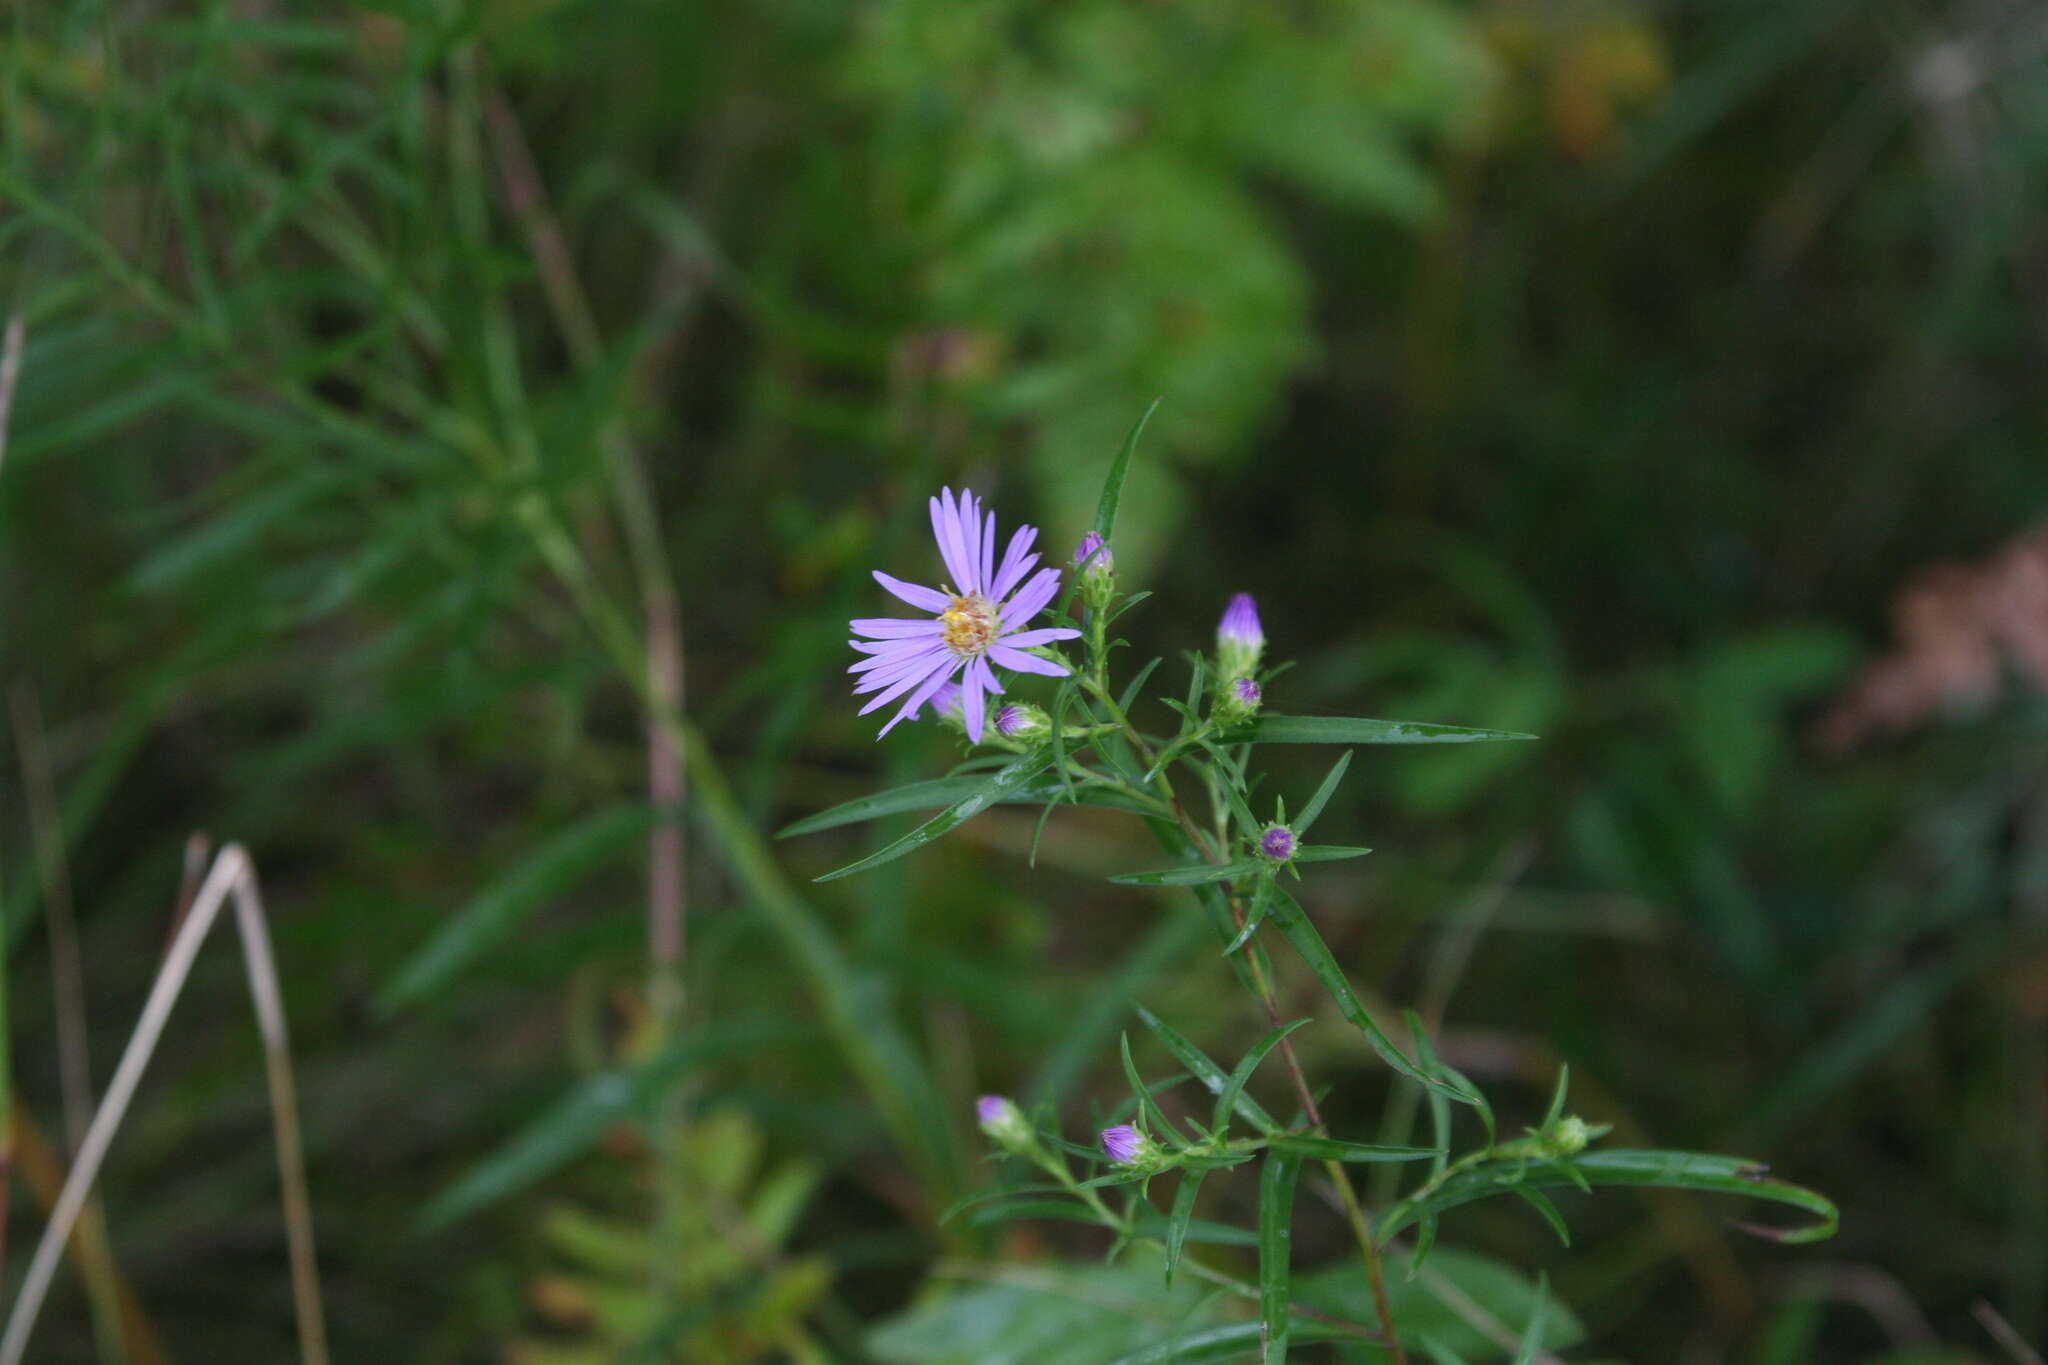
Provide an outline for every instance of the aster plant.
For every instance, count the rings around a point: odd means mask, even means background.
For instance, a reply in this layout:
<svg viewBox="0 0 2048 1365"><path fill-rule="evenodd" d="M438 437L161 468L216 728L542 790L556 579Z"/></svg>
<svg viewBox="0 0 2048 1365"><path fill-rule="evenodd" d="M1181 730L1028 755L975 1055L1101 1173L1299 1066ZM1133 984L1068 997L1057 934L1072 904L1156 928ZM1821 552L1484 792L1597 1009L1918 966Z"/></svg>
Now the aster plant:
<svg viewBox="0 0 2048 1365"><path fill-rule="evenodd" d="M997 1156L1035 1166L1048 1180L987 1190L954 1206L978 1223L1047 1215L1047 1195L1072 1200L1074 1215L1110 1230L1112 1258L1141 1243L1155 1246L1166 1278L1193 1274L1244 1307L1241 1317L1203 1332L1204 1359L1285 1360L1291 1341L1344 1340L1404 1365L1415 1350L1443 1360L1439 1343L1407 1332L1392 1310L1389 1276L1422 1269L1447 1211L1494 1195L1515 1195L1569 1243L1568 1225L1546 1191L1624 1185L1732 1194L1790 1205L1810 1216L1798 1227L1736 1226L1784 1243L1831 1236L1837 1212L1821 1194L1770 1177L1762 1163L1729 1156L1596 1146L1608 1128L1570 1113L1562 1071L1543 1119L1514 1137L1499 1131L1491 1104L1470 1080L1438 1056L1420 1017L1406 1012L1407 1047L1398 1046L1362 1003L1294 889L1306 866L1368 855L1368 848L1308 840L1352 763L1350 746L1528 741L1527 735L1430 723L1273 713L1264 706L1277 674L1254 597L1239 593L1223 607L1211 649L1187 654L1187 686L1155 699L1178 723L1162 731L1134 722L1133 712L1160 659L1115 682L1112 624L1151 594L1124 594L1115 580L1112 530L1141 419L1111 467L1092 528L1074 551L1064 594L1059 568L1038 567L1036 528L1019 527L998 559L996 518L973 493L944 490L930 501L934 541L948 578L935 589L874 573L881 586L925 616L853 620L854 675L864 714L897 705L881 734L928 711L975 747L1009 756L996 767L974 758L957 774L857 800L796 823L785 834L815 831L905 811L939 809L913 832L820 880L850 876L912 853L998 803L1043 807L1031 847L1034 860L1047 815L1060 804L1100 806L1138 816L1161 847L1167 865L1111 878L1129 886L1181 889L1213 926L1224 970L1245 990L1261 1032L1232 1067L1220 1064L1139 1003L1132 1011L1179 1069L1170 1079L1146 1080L1125 1036L1119 1060L1131 1094L1100 1119L1092 1145L1066 1142L1053 1111L1030 1113L999 1094L980 1097L975 1115ZM1419 1146L1357 1141L1332 1133L1291 1040L1311 1019L1282 1020L1271 948L1283 945L1321 985L1342 1021L1427 1104L1431 1141ZM1289 1248L1302 1166L1318 1170L1349 1231L1370 1320L1339 1319L1299 1301ZM1254 812L1257 754L1271 744L1345 747L1294 817L1276 796L1268 818ZM1236 1231L1195 1218L1208 1178L1256 1164L1256 1227ZM1360 1163L1397 1163L1412 1174L1380 1208L1368 1208L1349 1172ZM1561 1319L1539 1292L1518 1359L1558 1342ZM1255 1246L1255 1272L1189 1253L1191 1239ZM1285 1076L1270 1108L1249 1084L1270 1058ZM1154 1183L1175 1180L1171 1202L1154 1202ZM1191 1085L1208 1093L1200 1105L1169 1092Z"/></svg>

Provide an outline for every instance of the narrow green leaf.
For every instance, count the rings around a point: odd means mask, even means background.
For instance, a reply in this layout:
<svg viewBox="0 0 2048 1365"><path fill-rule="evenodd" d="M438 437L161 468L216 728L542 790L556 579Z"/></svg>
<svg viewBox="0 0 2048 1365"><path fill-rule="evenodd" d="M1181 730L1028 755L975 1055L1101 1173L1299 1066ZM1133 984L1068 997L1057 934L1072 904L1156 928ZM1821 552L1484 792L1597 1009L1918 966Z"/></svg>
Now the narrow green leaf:
<svg viewBox="0 0 2048 1365"><path fill-rule="evenodd" d="M1052 1219L1099 1225L1099 1217L1084 1205L1070 1201L1041 1199L1028 1199L1009 1203L986 1206L975 1211L967 1220L970 1226L981 1227L1025 1219Z"/></svg>
<svg viewBox="0 0 2048 1365"><path fill-rule="evenodd" d="M1140 1128L1180 1145L1180 1136L1153 1100L1151 1091L1142 1079L1135 1065L1131 1052L1127 1032L1120 1035L1120 1054L1123 1070L1131 1086Z"/></svg>
<svg viewBox="0 0 2048 1365"><path fill-rule="evenodd" d="M978 790L960 799L913 831L873 854L815 879L820 882L835 880L871 869L911 853L943 836L967 820L1025 788L1050 765L1048 750L1042 747L1021 757L982 782Z"/></svg>
<svg viewBox="0 0 2048 1365"><path fill-rule="evenodd" d="M1145 428L1161 403L1162 398L1155 398L1129 432L1106 477L1093 530L1104 541L1110 541L1123 486L1132 456Z"/></svg>
<svg viewBox="0 0 2048 1365"><path fill-rule="evenodd" d="M788 838L899 814L948 807L976 793L989 779L983 776L967 775L912 783L838 805L789 824L777 832L776 838ZM1033 804L1066 798L1069 784L1065 779L1045 778L1014 789L1001 798L1002 804ZM1112 788L1082 784L1074 789L1074 799L1078 804L1095 805L1145 813L1149 808Z"/></svg>
<svg viewBox="0 0 2048 1365"><path fill-rule="evenodd" d="M1292 1207L1300 1163L1296 1157L1275 1151L1268 1153L1262 1165L1259 1204L1261 1323L1265 1350L1264 1365L1285 1365L1291 1322L1290 1300Z"/></svg>
<svg viewBox="0 0 2048 1365"><path fill-rule="evenodd" d="M1434 1337L1426 1335L1420 1340L1424 1350L1428 1352L1434 1365L1468 1365L1466 1359Z"/></svg>
<svg viewBox="0 0 2048 1365"><path fill-rule="evenodd" d="M500 943L545 902L604 865L653 824L654 812L642 804L616 806L593 814L556 834L458 909L422 948L411 956L376 997L376 1010L384 1016L437 990L482 955Z"/></svg>
<svg viewBox="0 0 2048 1365"><path fill-rule="evenodd" d="M1563 1114L1568 1092L1569 1078L1569 1065L1561 1065L1550 1102L1540 1128L1547 1129L1557 1122Z"/></svg>
<svg viewBox="0 0 2048 1365"><path fill-rule="evenodd" d="M1548 1197L1539 1190L1525 1185L1516 1185L1512 1192L1529 1204L1549 1225L1564 1247L1569 1248L1571 1244L1570 1231L1562 1216Z"/></svg>
<svg viewBox="0 0 2048 1365"><path fill-rule="evenodd" d="M1307 1135L1291 1135L1273 1139L1269 1149L1303 1159L1328 1160L1357 1163L1396 1162L1428 1159L1438 1155L1439 1148L1368 1144Z"/></svg>
<svg viewBox="0 0 2048 1365"><path fill-rule="evenodd" d="M1119 709L1128 714L1135 698L1151 675L1163 661L1163 657L1155 657L1138 671L1121 695L1118 703Z"/></svg>
<svg viewBox="0 0 2048 1365"><path fill-rule="evenodd" d="M1432 1165L1432 1178L1441 1174L1447 1168L1448 1152L1452 1137L1452 1126L1448 1103L1441 1090L1424 1090L1431 1118L1433 1139L1440 1153ZM1430 1074L1441 1076L1442 1072L1423 1021L1413 1009L1403 1011L1418 1064Z"/></svg>
<svg viewBox="0 0 2048 1365"><path fill-rule="evenodd" d="M1812 1243L1834 1235L1840 1217L1833 1203L1816 1192L1769 1177L1767 1166L1736 1157L1660 1150L1604 1149L1581 1153L1555 1165L1568 1166L1591 1185L1669 1188L1748 1197L1788 1205L1813 1215L1815 1221L1801 1228L1774 1228L1736 1221L1735 1226L1756 1235L1784 1243ZM1424 1213L1438 1212L1525 1185L1533 1187L1558 1187L1575 1183L1565 1174L1546 1165L1531 1167L1521 1162L1482 1165L1450 1178L1424 1201L1395 1205L1382 1225L1382 1235L1391 1236Z"/></svg>
<svg viewBox="0 0 2048 1365"><path fill-rule="evenodd" d="M1250 1077L1267 1055L1294 1031L1310 1022L1306 1017L1273 1029L1254 1044L1233 1070L1226 1086L1219 1096L1211 1126L1219 1133L1224 1131L1230 1114L1234 1111Z"/></svg>
<svg viewBox="0 0 2048 1365"><path fill-rule="evenodd" d="M1267 713L1255 718L1248 727L1218 736L1225 743L1403 744L1527 740L1538 738L1532 734L1424 723L1348 717L1294 716Z"/></svg>
<svg viewBox="0 0 2048 1365"><path fill-rule="evenodd" d="M1548 1299L1547 1276L1539 1274L1538 1279L1536 1305L1511 1365L1532 1365L1541 1342L1548 1312Z"/></svg>
<svg viewBox="0 0 2048 1365"><path fill-rule="evenodd" d="M1372 1047L1397 1072L1463 1102L1474 1103L1471 1095L1456 1086L1423 1073L1387 1038L1352 991L1345 976L1323 938L1303 910L1283 888L1275 886L1269 915L1334 999L1345 1018L1358 1028Z"/></svg>
<svg viewBox="0 0 2048 1365"><path fill-rule="evenodd" d="M1409 1275L1411 1279L1422 1269L1434 1244L1438 1228L1438 1221L1434 1215L1428 1215L1420 1219L1414 1252L1410 1262Z"/></svg>
<svg viewBox="0 0 2048 1365"><path fill-rule="evenodd" d="M1141 1004L1133 1002L1133 1010L1173 1056L1214 1095L1220 1095L1228 1084L1228 1078L1219 1066L1184 1037ZM1240 1089L1234 1104L1238 1113L1262 1131L1271 1131L1280 1127L1258 1103Z"/></svg>
<svg viewBox="0 0 2048 1365"><path fill-rule="evenodd" d="M1177 1333L1168 1340L1110 1361L1108 1365L1188 1365L1202 1361L1243 1361L1260 1347L1263 1323L1243 1322L1196 1331ZM1327 1341L1358 1341L1357 1332L1343 1327L1304 1319L1293 1322L1290 1335L1296 1342Z"/></svg>
<svg viewBox="0 0 2048 1365"><path fill-rule="evenodd" d="M1353 757L1352 751L1346 750L1335 763L1296 821L1294 828L1297 836L1304 838L1339 785Z"/></svg>
<svg viewBox="0 0 2048 1365"><path fill-rule="evenodd" d="M1115 875L1109 879L1119 884L1154 886L1184 886L1223 881L1254 874L1271 865L1258 860L1243 860L1224 864L1206 864Z"/></svg>
<svg viewBox="0 0 2048 1365"><path fill-rule="evenodd" d="M1299 847L1293 856L1296 862L1313 862L1343 860L1369 855L1374 850L1364 847L1321 845Z"/></svg>
<svg viewBox="0 0 2048 1365"><path fill-rule="evenodd" d="M1227 957L1233 954L1251 938L1265 918L1270 901L1273 885L1270 879L1262 878L1255 884L1251 903L1247 910L1243 924L1233 939L1225 946L1223 953Z"/></svg>
<svg viewBox="0 0 2048 1365"><path fill-rule="evenodd" d="M1206 1173L1199 1171L1187 1171L1182 1174L1166 1229L1165 1240L1165 1280L1170 1285L1187 1236L1202 1181Z"/></svg>
<svg viewBox="0 0 2048 1365"><path fill-rule="evenodd" d="M1040 1182L999 1187L995 1189L979 1191L957 1199L942 1212L938 1222L941 1227L968 1209L996 1200L1021 1196L1063 1192L1065 1187L1056 1183Z"/></svg>

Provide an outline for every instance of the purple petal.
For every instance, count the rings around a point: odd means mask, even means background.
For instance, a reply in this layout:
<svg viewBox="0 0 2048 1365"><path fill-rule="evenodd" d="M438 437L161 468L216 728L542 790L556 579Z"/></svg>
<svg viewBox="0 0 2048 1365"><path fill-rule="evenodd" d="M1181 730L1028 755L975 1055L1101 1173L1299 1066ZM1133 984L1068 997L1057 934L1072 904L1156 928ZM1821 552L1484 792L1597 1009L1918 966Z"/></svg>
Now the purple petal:
<svg viewBox="0 0 2048 1365"><path fill-rule="evenodd" d="M963 718L969 739L977 744L983 735L985 712L985 689L993 686L993 680L983 659L975 658L969 662L963 674Z"/></svg>
<svg viewBox="0 0 2048 1365"><path fill-rule="evenodd" d="M1038 533L1036 528L1023 524L1014 535L1005 553L1001 566L989 588L989 597L999 601L1009 593L1037 561L1037 556L1029 553Z"/></svg>
<svg viewBox="0 0 2048 1365"><path fill-rule="evenodd" d="M858 713L864 715L886 705L925 682L935 678L934 688L950 674L955 665L951 660L932 664L929 672L920 669L911 671L868 701Z"/></svg>
<svg viewBox="0 0 2048 1365"><path fill-rule="evenodd" d="M976 590L986 594L990 592L996 566L995 553L995 515L990 511L985 513L981 530Z"/></svg>
<svg viewBox="0 0 2048 1365"><path fill-rule="evenodd" d="M877 652L846 668L847 673L860 673L889 668L912 658L929 656L935 658L947 651L942 642L896 641L890 643L898 647L892 650Z"/></svg>
<svg viewBox="0 0 2048 1365"><path fill-rule="evenodd" d="M962 592L970 591L968 566L962 553L957 516L951 491L948 487L930 501L931 519L936 543L956 589Z"/></svg>
<svg viewBox="0 0 2048 1365"><path fill-rule="evenodd" d="M858 695L884 688L909 676L921 678L949 657L945 650L909 656L892 661L890 665L872 672L854 685L853 692Z"/></svg>
<svg viewBox="0 0 2048 1365"><path fill-rule="evenodd" d="M1039 570L1000 611L1003 620L1021 625L1027 623L1049 604L1058 589L1059 572L1056 568L1048 567Z"/></svg>
<svg viewBox="0 0 2048 1365"><path fill-rule="evenodd" d="M872 575L878 583L891 593L911 606L936 613L945 612L951 605L950 597L936 590L900 580L879 570L875 570Z"/></svg>
<svg viewBox="0 0 2048 1365"><path fill-rule="evenodd" d="M877 736L878 740L885 736L899 722L914 715L946 683L953 669L950 664L937 672L912 694L905 704L888 723L883 726Z"/></svg>
<svg viewBox="0 0 2048 1365"><path fill-rule="evenodd" d="M937 619L908 620L895 618L864 618L850 621L850 627L856 634L875 639L902 639L928 635L936 637L943 627Z"/></svg>
<svg viewBox="0 0 2048 1365"><path fill-rule="evenodd" d="M1047 627L1006 634L1000 638L1000 643L1015 648L1020 648L1079 638L1080 632L1074 629L1059 627Z"/></svg>
<svg viewBox="0 0 2048 1365"><path fill-rule="evenodd" d="M987 657L992 658L997 665L1015 671L1050 676L1067 676L1070 671L1067 667L1046 659L1017 650L1008 648L1001 642L991 647Z"/></svg>

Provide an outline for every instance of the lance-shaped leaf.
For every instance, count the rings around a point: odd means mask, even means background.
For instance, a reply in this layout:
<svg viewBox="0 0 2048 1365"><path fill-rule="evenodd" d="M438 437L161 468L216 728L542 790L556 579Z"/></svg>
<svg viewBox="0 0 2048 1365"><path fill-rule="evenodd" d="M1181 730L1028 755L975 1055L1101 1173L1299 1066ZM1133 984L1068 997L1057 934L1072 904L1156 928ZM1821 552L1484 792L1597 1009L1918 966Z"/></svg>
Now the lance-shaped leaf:
<svg viewBox="0 0 2048 1365"><path fill-rule="evenodd" d="M1297 848L1292 859L1297 862L1313 862L1343 860L1369 855L1373 850L1366 847L1331 845L1310 845Z"/></svg>
<svg viewBox="0 0 2048 1365"><path fill-rule="evenodd" d="M1300 1160L1280 1152L1268 1152L1262 1167L1259 1202L1260 1296L1261 1324L1264 1330L1264 1365L1285 1365L1292 1316L1290 1307L1292 1207Z"/></svg>
<svg viewBox="0 0 2048 1365"><path fill-rule="evenodd" d="M1304 1159L1361 1163L1394 1162L1428 1159L1438 1155L1439 1149L1428 1147L1368 1144L1307 1135L1274 1138L1269 1149Z"/></svg>
<svg viewBox="0 0 2048 1365"><path fill-rule="evenodd" d="M1473 1103L1473 1096L1449 1082L1427 1074L1410 1061L1386 1036L1355 995L1329 947L1301 907L1285 890L1275 885L1267 918L1274 922L1334 998L1345 1018L1358 1028L1376 1052L1399 1073L1465 1103Z"/></svg>
<svg viewBox="0 0 2048 1365"><path fill-rule="evenodd" d="M873 854L815 879L820 882L833 880L871 869L911 853L943 836L969 819L1031 784L1051 764L1048 748L1041 746L983 780L977 790L957 801L913 831Z"/></svg>
<svg viewBox="0 0 2048 1365"><path fill-rule="evenodd" d="M1416 722L1351 717L1293 716L1267 713L1257 717L1247 725L1216 737L1222 743L1392 744L1453 743L1535 739L1534 734Z"/></svg>
<svg viewBox="0 0 2048 1365"><path fill-rule="evenodd" d="M1144 430L1161 403L1162 398L1155 398L1131 429L1113 462L1105 479L1094 526L1095 533L1105 542L1110 540L1121 495L1131 459Z"/></svg>
<svg viewBox="0 0 2048 1365"><path fill-rule="evenodd" d="M1577 1184L1574 1175L1591 1186L1624 1186L1669 1188L1748 1197L1787 1205L1812 1214L1815 1220L1804 1227L1780 1228L1735 1221L1742 1230L1783 1243L1803 1243L1823 1240L1835 1233L1839 1215L1833 1202L1814 1191L1770 1177L1766 1166L1739 1157L1658 1150L1604 1149L1538 1165L1514 1159L1478 1166L1454 1176L1420 1200L1406 1201L1390 1210L1380 1229L1388 1237L1416 1219L1518 1187L1543 1188Z"/></svg>
<svg viewBox="0 0 2048 1365"><path fill-rule="evenodd" d="M1336 762L1293 825L1297 837L1305 839L1310 829L1339 785L1352 759L1352 753L1347 750Z"/></svg>
<svg viewBox="0 0 2048 1365"><path fill-rule="evenodd" d="M990 781L987 776L971 774L912 783L849 801L793 822L777 832L776 838L786 838L905 813L946 808L975 795ZM1067 798L1069 783L1058 777L1037 778L1009 791L1001 799L1001 804L1038 804ZM1152 808L1110 788L1076 783L1072 799L1078 803L1149 813Z"/></svg>
<svg viewBox="0 0 2048 1365"><path fill-rule="evenodd" d="M1200 864L1150 871L1113 875L1110 880L1119 884L1154 886L1186 886L1223 881L1256 874L1272 864L1259 860L1242 860L1223 864Z"/></svg>
<svg viewBox="0 0 2048 1365"><path fill-rule="evenodd" d="M1166 1024L1144 1006L1133 1001L1133 1010L1174 1057L1213 1094L1221 1096L1229 1085L1229 1078L1217 1064L1176 1030ZM1263 1131L1272 1131L1280 1126L1240 1085L1232 1099L1236 1112Z"/></svg>
<svg viewBox="0 0 2048 1365"><path fill-rule="evenodd" d="M1270 1031L1249 1050L1234 1069L1224 1089L1219 1095L1211 1128L1220 1133L1224 1131L1229 1115L1234 1111L1250 1077L1264 1058L1290 1034L1310 1021L1304 1018L1280 1026Z"/></svg>

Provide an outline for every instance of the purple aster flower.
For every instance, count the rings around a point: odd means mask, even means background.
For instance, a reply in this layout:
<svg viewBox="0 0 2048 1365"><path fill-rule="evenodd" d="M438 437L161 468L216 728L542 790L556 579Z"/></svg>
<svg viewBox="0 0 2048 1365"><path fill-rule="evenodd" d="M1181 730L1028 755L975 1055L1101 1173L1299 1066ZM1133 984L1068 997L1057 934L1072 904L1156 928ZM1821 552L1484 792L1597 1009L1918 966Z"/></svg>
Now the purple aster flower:
<svg viewBox="0 0 2048 1365"><path fill-rule="evenodd" d="M1139 1164L1150 1144L1147 1138L1132 1125L1122 1124L1102 1130L1100 1140L1104 1152L1115 1165L1128 1166Z"/></svg>
<svg viewBox="0 0 2048 1365"><path fill-rule="evenodd" d="M1239 593L1230 600L1218 626L1218 642L1226 648L1234 647L1256 652L1262 649L1265 639L1255 601L1250 594Z"/></svg>
<svg viewBox="0 0 2048 1365"><path fill-rule="evenodd" d="M1237 678L1231 685L1231 690L1240 705L1247 708L1256 708L1262 700L1262 691L1258 684L1250 678Z"/></svg>
<svg viewBox="0 0 2048 1365"><path fill-rule="evenodd" d="M991 1095L982 1095L977 1101L976 1110L979 1123L986 1126L999 1123L1006 1119L1014 1107L1006 1097Z"/></svg>
<svg viewBox="0 0 2048 1365"><path fill-rule="evenodd" d="M971 492L945 490L930 501L933 532L951 584L939 590L898 580L878 570L873 575L882 586L909 605L934 614L926 619L870 618L851 621L854 649L870 656L847 670L867 675L854 686L856 694L875 692L860 714L905 699L879 735L912 716L958 674L963 722L970 740L981 741L988 696L1003 692L990 665L1049 676L1066 676L1068 668L1025 651L1031 647L1079 637L1076 630L1061 628L1025 628L1051 601L1058 588L1059 570L1048 567L1032 572L1040 557L1031 551L1038 530L1022 525L997 561L995 519Z"/></svg>
<svg viewBox="0 0 2048 1365"><path fill-rule="evenodd" d="M1297 850L1297 838L1293 831L1284 825L1277 824L1266 829L1259 840L1259 851L1262 856L1272 861L1283 862L1291 859Z"/></svg>

